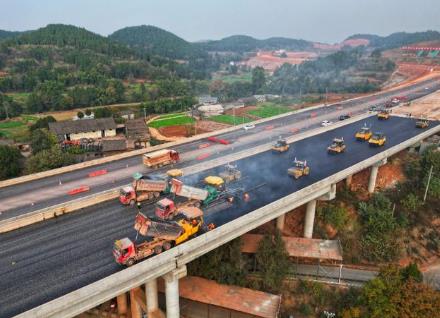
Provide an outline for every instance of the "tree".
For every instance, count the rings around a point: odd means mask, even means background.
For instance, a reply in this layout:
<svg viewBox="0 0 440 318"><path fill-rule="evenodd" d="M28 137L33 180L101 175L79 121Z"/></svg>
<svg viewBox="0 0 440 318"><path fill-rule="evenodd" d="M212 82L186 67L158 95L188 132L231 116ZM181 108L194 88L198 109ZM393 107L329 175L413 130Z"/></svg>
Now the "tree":
<svg viewBox="0 0 440 318"><path fill-rule="evenodd" d="M85 111L85 115L90 116L92 113L93 112L89 109L86 109Z"/></svg>
<svg viewBox="0 0 440 318"><path fill-rule="evenodd" d="M95 108L94 116L95 114L95 118L108 118L113 116L113 114L110 108L108 107L100 107L96 109Z"/></svg>
<svg viewBox="0 0 440 318"><path fill-rule="evenodd" d="M272 292L278 292L281 290L283 281L288 272L289 264L289 259L281 233L277 230L273 237L268 235L264 236L259 245L255 256L256 258L258 269L262 277L262 285L263 289Z"/></svg>
<svg viewBox="0 0 440 318"><path fill-rule="evenodd" d="M39 152L43 150L47 150L51 148L57 144L57 140L56 136L45 129L37 129L31 132L31 146L33 154L37 154Z"/></svg>
<svg viewBox="0 0 440 318"><path fill-rule="evenodd" d="M236 239L214 250L191 262L188 266L188 271L190 275L194 275L217 281L219 283L243 286L245 284L246 272L241 253L241 239Z"/></svg>
<svg viewBox="0 0 440 318"><path fill-rule="evenodd" d="M20 165L19 161L22 157L20 151L15 147L4 145L0 145L0 180L11 178L18 176L20 172Z"/></svg>
<svg viewBox="0 0 440 318"><path fill-rule="evenodd" d="M423 280L423 275L420 271L416 263L410 263L400 271L401 274L403 279L407 281L407 280L412 279L417 282L422 282Z"/></svg>
<svg viewBox="0 0 440 318"><path fill-rule="evenodd" d="M29 129L31 132L37 129L49 129L49 123L54 122L56 122L56 119L52 116L47 116L45 117L39 118L34 124L29 127Z"/></svg>
<svg viewBox="0 0 440 318"><path fill-rule="evenodd" d="M59 146L54 146L52 148L38 152L38 153L29 157L26 163L26 174L34 173L48 170L68 165L75 163L74 157L72 155L65 153L61 150Z"/></svg>
<svg viewBox="0 0 440 318"><path fill-rule="evenodd" d="M77 112L77 117L80 119L84 118L84 113L82 111L78 111L80 112Z"/></svg>
<svg viewBox="0 0 440 318"><path fill-rule="evenodd" d="M265 85L266 81L264 70L262 67L257 67L252 70L252 82L253 90L254 94L259 93L261 93Z"/></svg>

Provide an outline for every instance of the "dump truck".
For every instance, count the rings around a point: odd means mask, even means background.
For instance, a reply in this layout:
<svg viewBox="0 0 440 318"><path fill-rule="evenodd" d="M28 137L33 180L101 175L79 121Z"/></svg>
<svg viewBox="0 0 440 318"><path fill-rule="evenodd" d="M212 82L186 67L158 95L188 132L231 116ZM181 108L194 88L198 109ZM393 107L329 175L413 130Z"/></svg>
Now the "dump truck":
<svg viewBox="0 0 440 318"><path fill-rule="evenodd" d="M272 150L275 152L281 153L285 152L289 150L289 145L285 139L280 139L272 146Z"/></svg>
<svg viewBox="0 0 440 318"><path fill-rule="evenodd" d="M153 168L158 168L163 166L166 165L177 163L179 160L179 154L177 151L169 149L164 149L153 152L144 154L143 157L143 163L146 167Z"/></svg>
<svg viewBox="0 0 440 318"><path fill-rule="evenodd" d="M421 128L423 129L429 127L429 121L427 119L421 118L416 121L416 126L417 128Z"/></svg>
<svg viewBox="0 0 440 318"><path fill-rule="evenodd" d="M334 138L334 139L331 145L327 148L328 152L332 154L335 153L341 153L345 152L346 148L346 146L343 138Z"/></svg>
<svg viewBox="0 0 440 318"><path fill-rule="evenodd" d="M356 132L355 137L358 140L363 141L367 141L372 137L372 133L371 128L365 126Z"/></svg>
<svg viewBox="0 0 440 318"><path fill-rule="evenodd" d="M307 161L303 161L297 160L295 157L294 163L294 167L288 169L288 174L292 176L296 179L299 179L300 177L309 175L310 171L310 169L308 165L307 166Z"/></svg>
<svg viewBox="0 0 440 318"><path fill-rule="evenodd" d="M236 165L228 164L225 166L225 170L223 172L219 173L219 177L223 179L226 183L239 180L241 177L241 172L237 167Z"/></svg>
<svg viewBox="0 0 440 318"><path fill-rule="evenodd" d="M141 212L136 216L134 228L140 234L146 238L141 243L133 242L130 238L125 238L115 241L113 249L113 254L117 263L121 265L130 266L141 260L151 256L156 255L186 241L198 233L211 229L214 227L211 223L208 227L204 227L203 214L202 210L195 208L188 208L181 211L181 217L178 221L174 222L155 220L150 219Z"/></svg>
<svg viewBox="0 0 440 318"><path fill-rule="evenodd" d="M382 146L384 145L386 141L386 137L383 133L379 132L375 132L371 138L369 140L369 145L372 146Z"/></svg>
<svg viewBox="0 0 440 318"><path fill-rule="evenodd" d="M381 110L378 114L377 116L379 120L385 120L389 119L390 115L390 112L387 110Z"/></svg>
<svg viewBox="0 0 440 318"><path fill-rule="evenodd" d="M124 187L120 189L119 201L124 205L128 205L133 206L138 202L153 200L163 194L169 193L169 186L168 181L159 177L145 176L140 173L133 174L133 180L132 184Z"/></svg>

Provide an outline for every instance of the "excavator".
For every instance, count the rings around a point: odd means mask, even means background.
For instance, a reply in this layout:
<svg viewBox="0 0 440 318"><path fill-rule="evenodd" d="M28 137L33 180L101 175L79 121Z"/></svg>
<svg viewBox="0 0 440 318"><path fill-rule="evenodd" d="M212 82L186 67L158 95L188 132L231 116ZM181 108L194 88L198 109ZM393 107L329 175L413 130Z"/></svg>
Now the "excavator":
<svg viewBox="0 0 440 318"><path fill-rule="evenodd" d="M306 160L302 161L298 160L295 158L294 163L294 167L288 169L288 174L292 176L296 179L299 179L300 177L309 175L310 171L310 169L308 165Z"/></svg>
<svg viewBox="0 0 440 318"><path fill-rule="evenodd" d="M343 138L335 138L332 143L327 149L330 154L337 154L345 152L346 148L346 146Z"/></svg>

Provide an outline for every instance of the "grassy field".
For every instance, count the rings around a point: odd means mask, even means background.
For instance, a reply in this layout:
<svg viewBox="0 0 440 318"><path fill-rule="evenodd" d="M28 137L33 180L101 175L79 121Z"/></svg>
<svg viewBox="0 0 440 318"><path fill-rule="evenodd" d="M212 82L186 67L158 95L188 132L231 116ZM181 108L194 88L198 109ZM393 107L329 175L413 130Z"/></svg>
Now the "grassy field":
<svg viewBox="0 0 440 318"><path fill-rule="evenodd" d="M6 94L11 97L16 101L21 103L25 103L27 99L27 97L31 94L29 93L10 93Z"/></svg>
<svg viewBox="0 0 440 318"><path fill-rule="evenodd" d="M155 120L161 120L174 117L178 117L185 116L186 113L185 112L181 112L179 113L173 113L162 115L157 119Z"/></svg>
<svg viewBox="0 0 440 318"><path fill-rule="evenodd" d="M14 141L21 142L28 141L29 135L28 125L33 123L39 118L31 115L22 115L21 117L17 118L12 121L6 121L0 122L0 137L4 138L13 139Z"/></svg>
<svg viewBox="0 0 440 318"><path fill-rule="evenodd" d="M239 116L235 116L235 120L233 115L217 115L215 116L209 117L209 120L221 123L223 123L231 125L238 125L244 123L250 122L253 120L246 117Z"/></svg>
<svg viewBox="0 0 440 318"><path fill-rule="evenodd" d="M285 113L292 111L292 109L288 107L283 106L279 106L273 103L263 103L258 109L250 110L248 113L255 116L262 118L266 118L271 117Z"/></svg>
<svg viewBox="0 0 440 318"><path fill-rule="evenodd" d="M184 115L180 115L182 116L171 116L172 118L168 117L170 116L164 118L162 117L149 123L149 127L157 128L164 127L172 126L189 124L195 122L194 118Z"/></svg>
<svg viewBox="0 0 440 318"><path fill-rule="evenodd" d="M233 75L235 74L227 75L218 75L213 77L213 80L221 80L225 82L230 84L236 82L251 82L252 78L252 75L249 71L248 73L244 73Z"/></svg>

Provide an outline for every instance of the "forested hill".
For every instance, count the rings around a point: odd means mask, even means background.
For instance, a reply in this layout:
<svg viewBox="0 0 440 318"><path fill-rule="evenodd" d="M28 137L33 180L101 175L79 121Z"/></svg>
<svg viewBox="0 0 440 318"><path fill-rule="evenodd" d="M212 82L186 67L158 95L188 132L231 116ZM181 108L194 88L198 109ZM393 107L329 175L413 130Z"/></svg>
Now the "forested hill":
<svg viewBox="0 0 440 318"><path fill-rule="evenodd" d="M152 54L166 57L174 59L189 59L194 57L203 56L204 52L194 45L172 33L154 26L146 25L141 26L127 27L115 32L108 37L111 39L126 44L133 48L143 49Z"/></svg>
<svg viewBox="0 0 440 318"><path fill-rule="evenodd" d="M24 32L10 31L0 30L0 41L15 37L23 33Z"/></svg>
<svg viewBox="0 0 440 318"><path fill-rule="evenodd" d="M394 33L390 35L384 37L375 35L367 34L359 34L353 35L347 38L347 40L354 39L368 39L370 42L369 46L376 48L383 49L390 49L397 48L403 46L421 42L429 41L440 40L440 33L436 31L426 31L422 32L409 33L403 32Z"/></svg>
<svg viewBox="0 0 440 318"><path fill-rule="evenodd" d="M134 55L134 53L125 46L108 39L85 29L70 25L56 24L52 24L34 31L27 32L16 37L10 39L5 43L8 45L48 45L60 47L70 47L82 50L84 49L88 49L98 53L108 54L120 56L125 56Z"/></svg>
<svg viewBox="0 0 440 318"><path fill-rule="evenodd" d="M294 50L303 50L312 48L312 43L304 40L290 39L291 38L274 37L263 40L256 39L252 37L244 35L234 35L220 40L197 43L198 46L208 51L223 51L240 52L238 53L253 51L260 49L273 50L279 49Z"/></svg>

